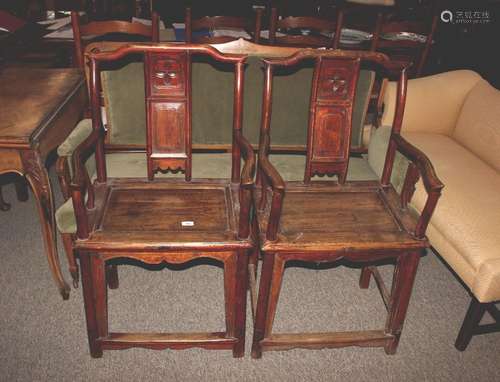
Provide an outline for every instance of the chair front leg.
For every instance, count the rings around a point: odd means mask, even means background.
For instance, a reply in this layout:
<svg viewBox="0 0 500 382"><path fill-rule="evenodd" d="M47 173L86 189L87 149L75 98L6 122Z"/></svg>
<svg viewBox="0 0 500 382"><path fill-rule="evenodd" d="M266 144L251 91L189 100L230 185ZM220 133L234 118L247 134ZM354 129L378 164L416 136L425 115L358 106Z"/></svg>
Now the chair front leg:
<svg viewBox="0 0 500 382"><path fill-rule="evenodd" d="M282 282L285 262L275 254L263 253L263 262L259 290L254 327L254 333L252 347L252 358L262 358L262 340L271 335Z"/></svg>
<svg viewBox="0 0 500 382"><path fill-rule="evenodd" d="M233 348L233 357L238 358L244 356L245 338L246 310L246 300L248 276L248 254L244 251L237 251L224 261L224 285L225 305L226 327L226 337L236 337L237 341Z"/></svg>
<svg viewBox="0 0 500 382"><path fill-rule="evenodd" d="M67 258L69 271L73 281L73 286L76 290L78 288L79 280L79 270L78 265L76 260L76 256L73 247L74 234L62 233L61 237L63 245Z"/></svg>
<svg viewBox="0 0 500 382"><path fill-rule="evenodd" d="M420 252L409 252L398 257L394 271L390 301L390 308L388 314L385 331L388 334L393 335L393 339L387 343L384 347L386 354L395 354L397 349L411 295L412 290L415 277L420 258Z"/></svg>
<svg viewBox="0 0 500 382"><path fill-rule="evenodd" d="M99 288L95 283L96 279L94 272L94 265L91 259L91 255L85 253L79 255L80 259L82 283L82 288L84 301L88 338L90 351L92 358L98 358L102 357L103 353L102 347L98 340L99 338L99 328L100 326L96 295ZM104 279L105 275L101 278Z"/></svg>

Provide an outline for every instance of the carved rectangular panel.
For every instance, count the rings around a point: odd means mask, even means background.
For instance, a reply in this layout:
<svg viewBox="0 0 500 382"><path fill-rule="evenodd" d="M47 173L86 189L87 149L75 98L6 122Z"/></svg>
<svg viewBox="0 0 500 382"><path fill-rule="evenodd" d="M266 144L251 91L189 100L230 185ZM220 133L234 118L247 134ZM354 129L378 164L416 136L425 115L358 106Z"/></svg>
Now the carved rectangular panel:
<svg viewBox="0 0 500 382"><path fill-rule="evenodd" d="M347 171L350 144L352 113L355 92L359 71L359 61L354 59L328 58L322 58L316 62L311 101L311 113L309 125L306 172L304 179L307 183L313 175L326 175L330 176L337 175L340 182L344 182Z"/></svg>
<svg viewBox="0 0 500 382"><path fill-rule="evenodd" d="M184 126L185 128L185 117L186 107L184 102L168 102L152 101L150 106L152 115L151 120L153 128L151 132L152 144L152 154L153 158L157 154L184 153L186 148L185 135Z"/></svg>
<svg viewBox="0 0 500 382"><path fill-rule="evenodd" d="M355 82L353 77L354 73L353 70L356 66L355 61L350 60L330 59L323 59L319 65L319 78L317 98L318 101L326 101L330 100L337 101L345 101L349 102L351 95L353 95L355 90Z"/></svg>
<svg viewBox="0 0 500 382"><path fill-rule="evenodd" d="M185 79L187 62L185 53L171 53L169 54L152 54L149 66L149 91L151 95L181 96L185 95L186 88Z"/></svg>
<svg viewBox="0 0 500 382"><path fill-rule="evenodd" d="M153 179L156 172L160 171L164 172L169 171L175 172L184 171L186 180L190 180L191 174L191 120L189 115L192 95L188 94L190 79L190 68L188 55L184 52L170 52L168 53L150 53L146 56L145 63L146 68L145 73L147 93L147 144L148 166L148 178Z"/></svg>
<svg viewBox="0 0 500 382"><path fill-rule="evenodd" d="M344 143L346 139L343 129L345 124L346 114L344 109L342 108L327 106L319 106L316 108L315 123L316 130L314 134L313 147L313 154L312 159L318 159L325 158L333 160L334 159L342 159L343 155Z"/></svg>

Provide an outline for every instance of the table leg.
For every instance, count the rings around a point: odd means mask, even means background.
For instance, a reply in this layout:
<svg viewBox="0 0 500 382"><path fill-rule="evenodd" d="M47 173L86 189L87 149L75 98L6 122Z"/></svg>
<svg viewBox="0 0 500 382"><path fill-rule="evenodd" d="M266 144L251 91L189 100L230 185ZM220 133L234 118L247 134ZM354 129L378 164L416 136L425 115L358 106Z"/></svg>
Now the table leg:
<svg viewBox="0 0 500 382"><path fill-rule="evenodd" d="M69 298L70 287L66 282L62 274L56 246L56 235L55 216L53 194L51 185L46 168L40 157L37 153L31 151L27 151L22 153L23 164L26 178L32 189L36 202L41 225L45 248L47 258L52 275L64 300Z"/></svg>

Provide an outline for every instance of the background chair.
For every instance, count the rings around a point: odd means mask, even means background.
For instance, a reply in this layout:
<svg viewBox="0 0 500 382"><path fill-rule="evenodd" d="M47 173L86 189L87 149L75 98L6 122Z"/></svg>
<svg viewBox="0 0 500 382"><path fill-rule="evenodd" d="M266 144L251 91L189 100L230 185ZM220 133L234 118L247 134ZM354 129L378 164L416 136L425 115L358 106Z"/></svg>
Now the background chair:
<svg viewBox="0 0 500 382"><path fill-rule="evenodd" d="M342 26L342 21L343 15L341 10L337 11L336 18L332 19L326 19L321 17L309 16L287 16L280 19L277 8L272 8L270 17L269 38L269 44L273 45L284 46L319 47L324 47L336 49L339 47L340 33Z"/></svg>
<svg viewBox="0 0 500 382"><path fill-rule="evenodd" d="M95 41L96 39L112 41L113 37L104 35L115 34L123 34L120 38L123 42L124 38L123 35L127 35L126 39L131 40L137 40L138 36L154 42L159 42L159 16L155 13L152 14L152 25L150 26L135 22L134 23L114 20L110 21L95 21L85 24L81 24L78 12L72 11L71 16L73 32L75 44L75 54L77 66L83 71L85 70L84 53L85 47L89 41Z"/></svg>
<svg viewBox="0 0 500 382"><path fill-rule="evenodd" d="M260 7L255 10L255 15L254 19L241 16L206 16L199 18L193 18L191 8L187 7L185 13L185 41L188 43L222 43L238 39L242 35L256 43L260 41L260 33L262 25L262 17L263 11ZM212 34L211 36L207 35L197 36L192 32L206 30Z"/></svg>
<svg viewBox="0 0 500 382"><path fill-rule="evenodd" d="M438 21L437 6L434 6L423 9L424 14L419 20L407 20L399 18L396 14L390 12L385 14L379 30L379 36L375 36L376 42L374 50L388 54L392 60L406 64L413 63L409 71L409 76L413 78L421 76L423 72L433 43Z"/></svg>

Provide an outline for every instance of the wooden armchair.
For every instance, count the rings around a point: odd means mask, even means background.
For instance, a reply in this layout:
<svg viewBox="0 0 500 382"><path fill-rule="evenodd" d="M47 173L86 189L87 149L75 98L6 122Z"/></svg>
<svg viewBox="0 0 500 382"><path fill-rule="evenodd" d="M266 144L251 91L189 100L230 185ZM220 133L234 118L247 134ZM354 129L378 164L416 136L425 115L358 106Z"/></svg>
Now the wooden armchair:
<svg viewBox="0 0 500 382"><path fill-rule="evenodd" d="M77 12L71 11L71 17L75 46L75 51L76 65L83 71L85 70L84 53L88 40L95 40L98 36L102 36L113 33L117 33L135 36L141 36L154 42L159 42L159 17L157 13L152 13L152 25L150 26L135 22L136 23L115 20L105 21L95 21L85 24L80 24L80 18Z"/></svg>
<svg viewBox="0 0 500 382"><path fill-rule="evenodd" d="M242 135L243 72L246 55L224 55L210 46L186 45L129 45L116 51L90 54L91 68L91 90L92 132L75 150L72 157L73 176L70 187L72 200L76 216L77 232L73 245L75 254L80 260L90 349L92 357L101 357L103 349L118 349L134 347L146 347L151 349L202 347L210 349L232 349L235 357L241 357L244 353L248 252L253 246L250 234L250 221L255 157L251 146ZM146 264L159 264L163 262L182 264L195 259L209 258L224 264L224 283L226 331L214 333L113 333L108 331L106 284L117 288L116 261L123 258L134 259ZM104 127L101 115L101 67L127 55L145 55L147 126L147 146L148 178L111 178L107 176L104 145ZM234 97L232 168L230 177L225 179L191 179L191 58L195 55L204 55L234 67L235 72L233 93ZM155 172L180 171L185 172L185 179L155 179ZM85 162L95 152L97 179L93 183L86 169ZM246 160L241 167L241 156Z"/></svg>
<svg viewBox="0 0 500 382"><path fill-rule="evenodd" d="M406 96L406 71L400 72L397 107L383 173L380 181L364 181L346 182L353 98L361 64L369 63L384 69L394 69L386 57L382 54L366 52L326 52L306 50L288 58L265 60L265 87L258 161L257 220L261 253L263 261L257 301L252 299L256 312L252 350L252 357L259 358L265 350L284 350L294 348L315 348L353 346L382 346L389 355L395 353L401 333L405 316L420 255L429 245L425 232L443 187L427 157L401 137L400 132ZM360 287L367 289L371 276L375 279L388 313L385 327L381 330L326 333L272 333L285 265L292 260L317 263L341 260L362 264ZM280 67L290 67L311 58L315 63L315 72L312 86L306 162L303 182L285 182L269 160L270 126L273 96L273 72ZM390 182L396 150L411 161L400 196ZM407 206L420 175L429 196L420 217L414 216ZM396 264L391 289L386 287L375 265L389 261ZM322 176L336 174L338 183L311 180L314 174ZM255 267L256 259L252 258L250 265Z"/></svg>
<svg viewBox="0 0 500 382"><path fill-rule="evenodd" d="M335 19L326 19L314 16L288 16L280 19L277 8L272 8L271 13L269 33L269 45L288 46L311 47L324 47L336 49L339 47L339 43L342 26L343 13L339 10ZM302 30L307 30L306 34L301 34Z"/></svg>
<svg viewBox="0 0 500 382"><path fill-rule="evenodd" d="M192 10L188 7L185 12L185 37L186 43L198 43L215 44L229 42L239 38L227 35L211 36L204 36L196 37L192 32L204 29L212 30L217 28L224 29L229 29L237 31L243 31L248 34L253 42L259 43L262 24L262 18L263 10L259 8L255 10L255 17L253 20L247 17L235 16L205 16L197 19L193 19L192 14Z"/></svg>

